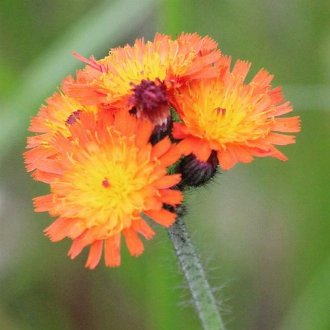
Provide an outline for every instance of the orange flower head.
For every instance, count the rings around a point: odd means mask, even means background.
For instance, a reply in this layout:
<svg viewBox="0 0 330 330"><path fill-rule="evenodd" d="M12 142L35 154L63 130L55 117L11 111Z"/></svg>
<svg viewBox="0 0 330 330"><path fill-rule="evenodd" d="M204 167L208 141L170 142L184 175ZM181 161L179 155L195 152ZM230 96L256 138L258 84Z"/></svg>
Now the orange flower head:
<svg viewBox="0 0 330 330"><path fill-rule="evenodd" d="M280 151L276 149L275 145L285 145L295 142L295 137L281 133L300 132L300 117L279 118L277 117L292 111L290 103L284 101L280 88L272 88L270 84L273 77L269 73L262 69L256 75L249 84L243 83L250 67L250 62L238 61L230 72L230 58L223 58L227 63L217 78L209 80L192 81L175 93L175 107L183 122L174 124L173 132L174 138L181 139L180 147L184 154L193 153L200 161L205 162L209 159L212 151L216 151L220 165L224 169L228 169L239 162L248 163L252 161L254 156L264 157L269 156L284 160L288 159Z"/></svg>
<svg viewBox="0 0 330 330"><path fill-rule="evenodd" d="M166 227L170 226L175 220L175 214L163 208L164 204L173 205L182 203L182 192L170 188L180 182L180 174L167 175L167 167L175 162L180 156L167 137L153 146L149 141L153 127L150 122L133 117L125 111L112 117L101 111L97 117L94 113L82 112L79 120L68 126L71 138L69 139L62 133L58 133L52 141L52 147L58 152L58 156L47 161L43 169L45 171L44 180L50 184L51 193L34 199L35 212L47 211L58 218L44 232L53 241L59 241L67 237L73 240L69 255L73 259L86 247L90 246L86 267L95 268L99 262L104 249L105 265L112 267L120 265L120 241L123 234L130 254L134 256L140 255L144 248L139 233L147 239L153 238L154 232L141 216L146 215L156 222Z"/></svg>
<svg viewBox="0 0 330 330"><path fill-rule="evenodd" d="M159 124L162 120L170 115L169 110L171 103L172 90L189 80L212 77L217 75L216 64L220 57L220 53L215 42L207 36L203 38L196 34L183 34L173 41L168 35L157 34L153 41L146 42L142 39L136 40L133 46L128 45L111 50L108 56L98 61L93 58L86 59L76 54L79 59L88 64L88 71L84 69L78 72L76 80L67 80L63 85L64 90L84 104L89 105L97 104L104 108L113 108L130 110L138 116L147 118L155 124ZM93 67L94 72L90 74Z"/></svg>
<svg viewBox="0 0 330 330"><path fill-rule="evenodd" d="M97 110L95 106L89 106L85 107L76 100L62 93L55 93L47 100L47 104L42 106L36 116L32 118L29 130L37 134L27 138L27 146L30 150L24 153L25 162L28 171L34 171L33 175L37 180L41 175L45 159L54 157L58 151L50 144L55 134L60 133L67 138L70 134L69 126L79 119L81 112L96 112Z"/></svg>

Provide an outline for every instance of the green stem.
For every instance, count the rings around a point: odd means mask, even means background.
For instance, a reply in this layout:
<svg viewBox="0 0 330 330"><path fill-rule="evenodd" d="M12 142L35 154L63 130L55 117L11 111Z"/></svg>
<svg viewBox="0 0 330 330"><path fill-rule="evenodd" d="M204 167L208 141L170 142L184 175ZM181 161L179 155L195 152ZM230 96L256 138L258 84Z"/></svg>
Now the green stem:
<svg viewBox="0 0 330 330"><path fill-rule="evenodd" d="M182 215L178 214L176 222L170 227L168 231L181 267L191 292L198 315L205 330L225 330L224 324L220 315L218 307L210 286L206 278L205 272L201 264L199 257L196 252L189 235L184 221Z"/></svg>
<svg viewBox="0 0 330 330"><path fill-rule="evenodd" d="M165 19L165 23L163 29L165 32L171 35L175 38L177 34L183 32L184 20L184 16L183 14L185 9L184 5L181 0L165 0L167 1L163 1L163 14Z"/></svg>

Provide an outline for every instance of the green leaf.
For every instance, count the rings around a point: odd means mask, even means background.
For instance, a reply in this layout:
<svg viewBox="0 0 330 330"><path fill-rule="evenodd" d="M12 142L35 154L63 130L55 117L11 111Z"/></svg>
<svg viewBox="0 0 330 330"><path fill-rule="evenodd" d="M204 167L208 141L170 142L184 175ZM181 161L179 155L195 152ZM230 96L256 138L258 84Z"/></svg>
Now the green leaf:
<svg viewBox="0 0 330 330"><path fill-rule="evenodd" d="M330 257L326 261L315 275L313 279L298 298L289 311L286 317L279 328L279 330L290 330L294 329L305 330L326 330L330 329L330 274Z"/></svg>

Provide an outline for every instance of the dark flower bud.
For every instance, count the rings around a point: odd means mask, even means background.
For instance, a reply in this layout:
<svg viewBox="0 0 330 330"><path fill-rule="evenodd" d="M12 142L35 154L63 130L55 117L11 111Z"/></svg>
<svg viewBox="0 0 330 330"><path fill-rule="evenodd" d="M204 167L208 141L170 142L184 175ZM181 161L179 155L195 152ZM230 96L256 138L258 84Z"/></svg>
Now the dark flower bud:
<svg viewBox="0 0 330 330"><path fill-rule="evenodd" d="M206 162L201 161L196 158L193 154L188 155L182 159L178 167L178 172L182 174L182 181L181 186L193 186L197 187L202 185L208 182L215 174L217 170L218 164L218 160L216 152L212 151L211 155Z"/></svg>
<svg viewBox="0 0 330 330"><path fill-rule="evenodd" d="M169 135L172 129L173 123L171 117L172 116L166 117L168 118L163 119L161 123L156 125L150 138L150 141L152 145L156 144L158 142L164 138L164 137Z"/></svg>
<svg viewBox="0 0 330 330"><path fill-rule="evenodd" d="M132 84L132 95L130 101L135 109L136 115L141 118L146 118L156 125L161 124L169 115L170 110L167 95L167 89L165 83L157 79L153 81L147 79L143 79L138 85Z"/></svg>

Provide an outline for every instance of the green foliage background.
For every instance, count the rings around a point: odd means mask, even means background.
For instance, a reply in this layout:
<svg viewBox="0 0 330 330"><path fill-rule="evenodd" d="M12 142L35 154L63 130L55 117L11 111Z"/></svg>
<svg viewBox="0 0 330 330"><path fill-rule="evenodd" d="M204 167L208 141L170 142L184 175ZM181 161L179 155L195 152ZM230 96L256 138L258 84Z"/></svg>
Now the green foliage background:
<svg viewBox="0 0 330 330"><path fill-rule="evenodd" d="M276 74L275 83L283 86L286 97L291 100L302 119L302 132L298 135L297 144L283 149L290 159L285 164L273 159L260 159L249 165L239 165L217 177L211 185L187 193L188 216L187 222L207 269L211 283L218 289L216 294L221 301L228 329L330 330L330 177L329 173L330 127L330 2L321 0L253 0L220 1L216 0L138 0L109 1L73 0L41 1L1 0L0 5L0 213L1 220L0 241L0 329L13 329L201 329L194 314L189 295L177 266L166 231L158 227L156 239L146 243L146 252L138 259L130 257L124 251L123 264L119 269L107 269L102 266L91 272L83 268L85 255L72 262L66 257L69 241L51 244L41 231L52 221L48 216L33 213L31 198L47 192L47 186L33 182L25 172L22 158L29 121L47 96L54 91L64 76L75 71L81 65L69 54L73 49L85 55L104 56L110 47L130 42L139 37L152 38L157 31L176 35L183 31L210 35L218 41L223 52L253 62L252 73L263 67Z"/></svg>

